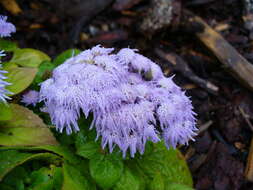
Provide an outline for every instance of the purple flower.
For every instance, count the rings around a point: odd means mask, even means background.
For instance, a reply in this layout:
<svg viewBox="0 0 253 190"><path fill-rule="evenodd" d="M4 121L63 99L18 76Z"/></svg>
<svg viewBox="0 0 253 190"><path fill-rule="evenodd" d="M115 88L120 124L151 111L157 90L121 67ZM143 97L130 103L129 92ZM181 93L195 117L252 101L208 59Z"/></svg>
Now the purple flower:
<svg viewBox="0 0 253 190"><path fill-rule="evenodd" d="M41 84L39 99L45 103L45 110L50 114L52 122L60 133L66 130L68 135L73 131L79 131L77 121L80 117L82 111L87 118L91 112L93 115L93 120L90 128L95 128L97 133L97 139L101 137L102 143L102 148L108 146L110 153L117 145L125 157L129 149L132 158L136 152L143 154L145 149L145 145L147 141L151 141L155 143L163 139L167 147L175 147L179 144L186 144L196 135L195 118L191 102L184 92L173 82L172 77L166 78L163 74L161 68L149 59L140 54L136 53L137 50L127 48L120 50L117 54L113 54L113 48L104 48L98 45L71 58L61 65L54 69L52 77Z"/></svg>
<svg viewBox="0 0 253 190"><path fill-rule="evenodd" d="M5 55L4 51L0 51L0 58L4 56L5 56ZM1 59L0 61L1 63Z"/></svg>
<svg viewBox="0 0 253 190"><path fill-rule="evenodd" d="M31 105L35 106L38 102L39 100L39 92L34 90L30 90L22 96L22 98L21 102L25 103L26 106Z"/></svg>
<svg viewBox="0 0 253 190"><path fill-rule="evenodd" d="M111 53L114 49L115 48L105 48L100 46L102 45L98 45L94 47L90 50L94 56L103 55L107 55Z"/></svg>
<svg viewBox="0 0 253 190"><path fill-rule="evenodd" d="M163 73L160 67L156 64L152 62L150 66L150 72L151 76L154 81L157 80L164 78L163 75Z"/></svg>
<svg viewBox="0 0 253 190"><path fill-rule="evenodd" d="M2 67L0 63L0 102L6 102L6 99L10 99L11 98L6 95L11 94L13 94L10 91L6 90L6 86L10 85L10 83L9 83L5 81L4 81L7 77L3 75L8 72L4 70L1 70ZM0 52L0 56L4 55L3 54L3 52Z"/></svg>
<svg viewBox="0 0 253 190"><path fill-rule="evenodd" d="M16 30L15 26L11 23L7 22L7 16L1 16L0 14L0 37L9 37L11 33L16 32Z"/></svg>
<svg viewBox="0 0 253 190"><path fill-rule="evenodd" d="M119 62L123 65L128 65L134 58L136 54L135 52L137 51L136 49L125 48L121 49L117 54L117 58L118 56Z"/></svg>
<svg viewBox="0 0 253 190"><path fill-rule="evenodd" d="M1 16L0 14L0 37L7 37L11 35L9 34L16 31L16 29L14 25L6 21L7 19L7 17L5 16ZM3 80L7 78L2 74L7 73L7 71L1 70L1 66L2 67L0 64L0 102L6 102L6 99L12 99L6 95L11 94L13 94L10 91L6 90L6 86L7 86L11 84ZM5 56L4 51L0 51L0 59L3 56ZM1 64L1 59L0 62Z"/></svg>
<svg viewBox="0 0 253 190"><path fill-rule="evenodd" d="M118 145L122 151L124 156L129 147L131 154L132 158L137 150L142 153L144 152L145 142L146 144L147 139L156 142L160 140L156 131L153 125L157 123L154 116L154 108L152 103L147 101L142 101L138 103L127 104L123 106L119 109L111 112L106 113L102 115L98 115L94 121L94 126L96 127L97 135L102 136L103 148L106 144L105 142L111 142ZM132 146L132 141L138 142L138 146L134 149ZM110 152L113 150L113 146L109 146ZM110 137L113 136L113 139Z"/></svg>
<svg viewBox="0 0 253 190"><path fill-rule="evenodd" d="M134 58L130 61L130 67L134 70L140 73L142 72L146 72L150 70L151 66L151 62L152 64L151 60L150 60L147 58L139 54L135 53L135 54Z"/></svg>
<svg viewBox="0 0 253 190"><path fill-rule="evenodd" d="M71 134L74 129L75 132L79 131L79 128L77 122L79 115L80 114L76 112L78 111L70 108L68 110L66 107L62 106L47 105L47 112L50 114L52 122L55 125L59 127L55 128L60 132L62 133L64 129L66 129L66 133L69 134Z"/></svg>
<svg viewBox="0 0 253 190"><path fill-rule="evenodd" d="M9 83L5 81L4 81L7 77L3 75L8 72L4 70L1 70L2 66L0 63L0 102L5 102L6 104L6 99L12 99L6 95L11 94L13 94L10 91L6 90L6 86L10 85L10 83ZM0 51L0 59L3 56L5 56L4 51ZM1 59L0 62L1 64Z"/></svg>

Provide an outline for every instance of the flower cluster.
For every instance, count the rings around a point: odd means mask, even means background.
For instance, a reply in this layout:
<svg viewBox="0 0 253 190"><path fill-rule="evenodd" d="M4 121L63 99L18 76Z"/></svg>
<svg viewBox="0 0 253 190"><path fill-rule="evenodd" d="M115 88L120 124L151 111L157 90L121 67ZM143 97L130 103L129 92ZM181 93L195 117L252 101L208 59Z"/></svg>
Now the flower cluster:
<svg viewBox="0 0 253 190"><path fill-rule="evenodd" d="M102 148L108 147L111 153L116 145L120 148L124 157L129 149L132 158L137 151L142 154L144 150L147 141L157 142L163 139L167 147L176 147L177 144L185 144L196 135L195 119L193 109L190 101L183 91L172 81L172 77L166 78L163 74L159 66L133 49L126 48L122 49L116 54L112 54L113 48L104 48L100 46L96 46L91 49L86 50L76 56L69 59L61 65L54 69L52 77L42 83L40 91L40 101L44 101L45 105L44 110L50 114L52 122L61 133L64 129L68 134L79 130L77 122L82 111L87 118L91 112L94 118L90 128L95 128L97 132L97 138L102 137Z"/></svg>
<svg viewBox="0 0 253 190"><path fill-rule="evenodd" d="M8 22L6 22L7 18L6 16L1 16L0 14L0 37L6 37L11 35L9 34L16 31L16 30L15 26L12 24ZM7 78L4 75L4 73L7 73L7 71L1 70L2 66L0 63L0 102L6 102L6 99L11 99L6 95L12 93L7 90L6 91L6 86L11 84L3 80ZM0 51L0 59L3 56L5 56L4 51ZM1 64L1 59L0 62Z"/></svg>
<svg viewBox="0 0 253 190"><path fill-rule="evenodd" d="M16 30L15 26L11 23L7 22L7 16L1 16L0 14L0 37L9 37L11 33L16 32Z"/></svg>
<svg viewBox="0 0 253 190"><path fill-rule="evenodd" d="M7 89L6 91L6 86L10 85L11 84L3 80L7 78L8 77L3 76L5 75L3 74L8 72L4 70L1 70L1 66L2 67L0 63L0 102L6 102L6 99L10 99L7 95L7 94L11 94L11 91L10 93ZM0 51L0 56L2 56L1 52Z"/></svg>
<svg viewBox="0 0 253 190"><path fill-rule="evenodd" d="M30 90L22 96L22 98L21 102L25 104L26 106L31 105L35 106L39 100L39 92L38 92L34 90Z"/></svg>

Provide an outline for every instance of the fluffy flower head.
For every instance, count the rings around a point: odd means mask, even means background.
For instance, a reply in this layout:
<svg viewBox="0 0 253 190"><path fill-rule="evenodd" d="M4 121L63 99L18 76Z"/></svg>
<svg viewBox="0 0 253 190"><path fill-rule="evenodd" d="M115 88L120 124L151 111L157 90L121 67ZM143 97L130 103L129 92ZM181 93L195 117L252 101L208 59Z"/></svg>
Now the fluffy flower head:
<svg viewBox="0 0 253 190"><path fill-rule="evenodd" d="M38 102L39 100L39 92L34 90L29 90L28 92L23 95L21 102L25 103L26 106L31 105L35 106Z"/></svg>
<svg viewBox="0 0 253 190"><path fill-rule="evenodd" d="M77 122L82 111L87 118L91 112L93 115L93 121L90 128L95 128L97 133L97 139L101 137L102 147L108 147L111 153L116 146L122 151L124 157L128 151L133 158L137 151L142 154L145 149L145 145L147 141L151 141L155 143L163 139L167 147L175 147L179 144L187 144L196 134L195 120L192 106L190 101L183 91L173 82L172 78L166 78L163 74L159 66L146 57L129 48L122 49L117 54L113 54L113 48L104 48L99 45L84 51L78 55L69 59L55 69L51 78L42 83L39 95L39 99L45 103L45 110L50 114L52 122L56 127L59 132L66 131L68 135L73 131L78 131L79 129Z"/></svg>
<svg viewBox="0 0 253 190"><path fill-rule="evenodd" d="M7 16L1 16L0 14L0 37L9 37L11 33L16 32L16 28L15 27L12 23L8 22L7 21Z"/></svg>
<svg viewBox="0 0 253 190"><path fill-rule="evenodd" d="M16 31L16 29L14 25L8 22L7 21L7 17L5 16L1 16L0 14L0 37L6 37L10 36L11 33ZM7 78L3 75L8 72L7 71L1 70L2 67L1 64L0 64L0 102L6 102L6 99L10 99L7 95L12 93L6 89L6 85L7 86L11 84L5 81L3 81ZM1 57L4 56L5 56L4 51L1 51L0 49L0 63L1 63Z"/></svg>
<svg viewBox="0 0 253 190"><path fill-rule="evenodd" d="M8 72L4 70L1 70L1 66L2 67L0 63L0 102L6 102L6 99L10 99L11 98L6 95L11 94L12 94L11 92L6 89L6 85L7 86L11 84L5 81L5 80L7 77L3 75ZM0 51L0 55L1 57L1 53Z"/></svg>

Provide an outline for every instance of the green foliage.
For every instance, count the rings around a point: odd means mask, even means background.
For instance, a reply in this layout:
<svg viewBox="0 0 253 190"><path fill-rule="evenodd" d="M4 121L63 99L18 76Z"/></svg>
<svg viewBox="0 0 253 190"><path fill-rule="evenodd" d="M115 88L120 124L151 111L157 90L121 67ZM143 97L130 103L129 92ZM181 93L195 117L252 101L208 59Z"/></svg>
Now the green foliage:
<svg viewBox="0 0 253 190"><path fill-rule="evenodd" d="M37 68L19 67L6 67L4 69L9 72L6 75L7 78L6 81L12 84L6 87L10 92L14 93L12 95L18 94L19 93L26 89L33 81L38 70Z"/></svg>
<svg viewBox="0 0 253 190"><path fill-rule="evenodd" d="M76 153L78 155L88 159L92 159L94 157L98 154L100 149L101 149L100 145L96 142L93 141L95 140L89 141L88 141L86 136L84 136L84 134L80 132L81 133L78 133L76 138L75 145L77 150Z"/></svg>
<svg viewBox="0 0 253 190"><path fill-rule="evenodd" d="M81 51L78 49L69 49L63 52L55 58L53 62L55 66L56 65L57 66L61 64L69 58L74 56L80 53Z"/></svg>
<svg viewBox="0 0 253 190"><path fill-rule="evenodd" d="M7 89L15 95L21 92L31 85L30 84L34 81L35 78L38 82L42 82L41 78L45 72L48 68L48 64L44 64L43 66L39 67L42 62L46 62L50 61L50 59L47 55L40 51L32 49L26 48L27 49L22 49L8 48L15 52L14 53L12 58L9 62L3 63L3 69L9 72L6 75L7 78L6 81L12 84L8 86L7 85ZM40 72L37 74L38 70Z"/></svg>
<svg viewBox="0 0 253 190"><path fill-rule="evenodd" d="M55 66L56 65L57 66L61 64L69 58L79 54L81 51L78 49L69 49L63 52L55 58L53 62Z"/></svg>
<svg viewBox="0 0 253 190"><path fill-rule="evenodd" d="M50 77L51 73L51 72L55 67L55 65L49 61L45 61L43 62L39 65L37 74L36 75L33 83L36 85L37 85L42 82L46 80L46 79Z"/></svg>
<svg viewBox="0 0 253 190"><path fill-rule="evenodd" d="M31 183L29 185L30 188L28 189L37 190L47 190L60 189L62 184L63 176L62 172L62 168L56 167L53 164L51 168L43 167L39 168L41 169L36 170L31 173L30 178Z"/></svg>
<svg viewBox="0 0 253 190"><path fill-rule="evenodd" d="M194 189L186 185L181 184L171 183L172 184L168 184L165 189L166 190L194 190Z"/></svg>
<svg viewBox="0 0 253 190"><path fill-rule="evenodd" d="M115 153L109 154L106 149L102 150L99 142L94 142L94 136L93 132L85 133L85 130L75 135L75 148L72 152L70 148L58 145L47 145L31 147L12 147L0 148L0 159L0 165L5 167L0 168L0 175L6 176L0 186L2 188L8 189L49 190L64 190L71 189L75 190L90 189L96 189L96 185L103 189L124 190L132 189L137 190L191 190L192 183L190 174L186 164L178 150L167 150L162 143L148 145L147 150L144 155L134 159L124 160L120 154ZM14 174L10 171L28 161L36 159L43 160L43 156L46 162L53 163L53 167L46 167L40 162L36 163L40 165L34 168L29 176L21 179L17 177L7 177ZM18 126L23 124L27 126L38 125L41 123L28 121L24 118L34 118L23 110L24 117L16 110L20 109L16 107L13 111L17 119L10 124L5 121L7 127L14 126ZM78 153L83 159L74 155L74 152ZM14 185L6 182L8 178ZM13 103L9 106L13 109ZM2 150L4 149L13 149L11 150Z"/></svg>
<svg viewBox="0 0 253 190"><path fill-rule="evenodd" d="M148 154L144 154L142 158L137 160L139 166L145 174L149 177L154 180L160 180L159 184L164 180L164 183L174 183L183 184L187 185L191 187L193 183L192 180L190 172L184 159L180 152L176 149L173 149L167 150L163 143L155 143L157 144L153 144L153 151ZM162 178L163 176L163 180L158 178L158 173ZM162 185L157 185L157 186L161 186ZM151 188L154 189L154 187Z"/></svg>
<svg viewBox="0 0 253 190"><path fill-rule="evenodd" d="M9 150L5 151L0 151L0 164L1 162L0 169L0 182L4 176L11 170L17 166L23 163L33 155L32 153L23 153L13 150Z"/></svg>
<svg viewBox="0 0 253 190"><path fill-rule="evenodd" d="M30 190L56 190L61 189L63 179L62 168L55 166L54 163L55 159L58 159L55 155L47 153L46 154L48 155L43 154L39 153L41 154L35 154L25 161L26 163L18 166L14 169L6 176L5 176L0 185L1 189L1 185L6 188L7 187L11 189ZM49 167L43 166L39 163L42 163L44 165L50 162L51 164Z"/></svg>
<svg viewBox="0 0 253 190"><path fill-rule="evenodd" d="M91 184L85 176L81 169L85 169L79 166L77 167L75 167L65 162L63 166L64 174L64 180L62 188L62 190L91 190L95 189L94 185Z"/></svg>
<svg viewBox="0 0 253 190"><path fill-rule="evenodd" d="M96 182L98 185L104 189L108 189L115 185L116 183L120 178L123 172L124 165L122 160L112 154L110 155L99 155L96 157L90 160L89 165L90 173L92 177Z"/></svg>
<svg viewBox="0 0 253 190"><path fill-rule="evenodd" d="M142 186L140 176L134 174L129 168L125 167L124 171L122 175L118 181L115 185L113 189L114 190L141 190L142 188Z"/></svg>
<svg viewBox="0 0 253 190"><path fill-rule="evenodd" d="M50 153L40 153L36 154L20 152L15 150L4 150L0 151L0 164L1 162L0 169L0 181L2 180L5 175L17 166L21 165L22 164L27 161L34 159L40 159L44 160L48 162L53 162L58 159L59 159L58 156L55 155Z"/></svg>
<svg viewBox="0 0 253 190"><path fill-rule="evenodd" d="M152 190L165 190L165 181L162 175L158 172L154 175L154 178L152 179L150 184L149 185L149 189Z"/></svg>
<svg viewBox="0 0 253 190"><path fill-rule="evenodd" d="M3 121L10 120L12 117L13 116L12 111L9 105L5 103L1 103L0 101L0 121Z"/></svg>
<svg viewBox="0 0 253 190"><path fill-rule="evenodd" d="M13 62L21 66L26 67L31 67L36 68L44 61L49 61L51 60L49 56L42 52L38 50L27 48L23 48L25 49L16 49L12 58L10 61L11 62Z"/></svg>
<svg viewBox="0 0 253 190"><path fill-rule="evenodd" d="M65 160L72 164L74 164L78 165L80 163L80 159L73 154L73 152L72 152L66 147L59 145L45 145L43 146L39 146L32 149L35 150L44 150L52 152L59 155L60 157L61 155L64 159Z"/></svg>
<svg viewBox="0 0 253 190"><path fill-rule="evenodd" d="M21 166L17 166L6 176L0 185L0 189L8 189L21 190L25 190L25 182L26 181L22 180L28 177L28 173L25 169L25 168ZM1 188L1 185L6 186Z"/></svg>
<svg viewBox="0 0 253 190"><path fill-rule="evenodd" d="M30 110L22 106L15 104L9 104L11 110L13 115L16 115L12 119L5 121L0 122L0 145L11 146L28 146L34 145L32 146L47 145L52 145L57 144L57 143L54 137L47 126L46 126L40 118Z"/></svg>
<svg viewBox="0 0 253 190"><path fill-rule="evenodd" d="M14 51L18 49L17 44L13 42L7 40L1 39L0 40L0 50L9 51Z"/></svg>
<svg viewBox="0 0 253 190"><path fill-rule="evenodd" d="M22 146L0 147L0 150L15 150L30 151L28 152L34 151L38 152L39 151L47 152L51 152L61 157L65 160L72 164L77 165L81 162L81 159L75 155L72 151L67 148L69 147L65 147L61 145L45 145L41 146L28 146L30 147Z"/></svg>

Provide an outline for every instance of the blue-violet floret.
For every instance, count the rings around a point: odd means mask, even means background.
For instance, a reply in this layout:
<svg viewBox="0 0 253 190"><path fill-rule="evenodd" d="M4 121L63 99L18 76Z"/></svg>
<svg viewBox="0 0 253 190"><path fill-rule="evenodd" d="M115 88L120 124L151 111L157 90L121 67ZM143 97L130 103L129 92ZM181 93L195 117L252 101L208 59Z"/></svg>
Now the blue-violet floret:
<svg viewBox="0 0 253 190"><path fill-rule="evenodd" d="M0 14L0 37L8 37L12 34L10 33L16 32L16 28L15 27L12 23L8 22L7 21L7 16L1 16Z"/></svg>
<svg viewBox="0 0 253 190"><path fill-rule="evenodd" d="M54 69L52 77L41 84L40 95L40 101L45 102L45 110L50 114L52 122L60 133L65 130L69 135L73 131L80 131L77 122L82 112L87 118L92 112L93 116L93 120L90 128L95 128L97 133L97 139L101 137L102 148L108 147L111 153L116 146L122 151L124 158L129 150L132 158L138 152L143 155L145 148L146 141L151 141L155 143L163 139L167 147L171 147L175 148L178 144L187 144L190 139L192 141L197 132L195 114L190 100L180 88L173 82L172 77L165 77L162 72L161 68L151 60L136 52L138 50L127 48L121 49L117 54L113 54L113 48L105 48L98 45L88 50L84 51L78 55L67 60L61 65Z"/></svg>
<svg viewBox="0 0 253 190"><path fill-rule="evenodd" d="M34 90L29 90L29 91L25 93L22 97L21 102L25 104L26 106L31 105L36 106L37 102L38 104L39 98L39 92Z"/></svg>
<svg viewBox="0 0 253 190"><path fill-rule="evenodd" d="M6 99L12 99L6 95L10 94L8 95L13 94L8 90L6 88L7 86L10 85L12 85L4 80L8 78L3 74L5 74L8 72L4 70L1 70L2 66L1 64L0 65L0 102L2 102L6 103ZM6 37L10 36L11 33L16 31L16 30L15 26L11 23L7 22L7 16L4 16L0 15L0 37ZM0 63L1 63L1 58L1 57L5 56L5 54L3 50L0 50Z"/></svg>

